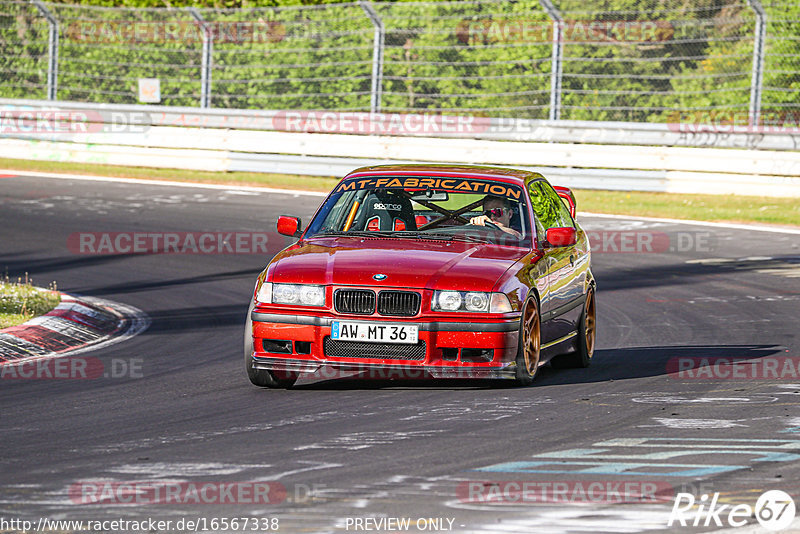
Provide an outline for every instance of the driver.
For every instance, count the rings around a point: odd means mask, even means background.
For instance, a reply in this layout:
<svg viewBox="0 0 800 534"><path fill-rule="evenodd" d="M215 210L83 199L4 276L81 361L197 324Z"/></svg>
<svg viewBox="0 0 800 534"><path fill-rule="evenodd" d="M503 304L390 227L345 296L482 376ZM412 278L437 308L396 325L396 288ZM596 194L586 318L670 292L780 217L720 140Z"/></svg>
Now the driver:
<svg viewBox="0 0 800 534"><path fill-rule="evenodd" d="M483 200L483 215L471 218L470 225L484 226L487 222L495 225L501 230L518 238L522 237L521 233L509 227L510 221L512 214L512 206L510 201L506 198L491 195L487 195Z"/></svg>

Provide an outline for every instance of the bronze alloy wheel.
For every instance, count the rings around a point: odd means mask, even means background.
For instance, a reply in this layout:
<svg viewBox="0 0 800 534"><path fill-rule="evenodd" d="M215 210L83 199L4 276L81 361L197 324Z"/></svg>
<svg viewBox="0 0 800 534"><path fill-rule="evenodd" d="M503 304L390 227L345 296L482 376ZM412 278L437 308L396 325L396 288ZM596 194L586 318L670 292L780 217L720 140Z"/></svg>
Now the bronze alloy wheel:
<svg viewBox="0 0 800 534"><path fill-rule="evenodd" d="M516 380L521 385L530 385L532 382L538 370L540 355L541 339L540 324L540 320L537 303L535 299L531 299L526 306L521 319L520 332L520 342L517 360Z"/></svg>
<svg viewBox="0 0 800 534"><path fill-rule="evenodd" d="M593 355L595 345L596 331L595 329L596 319L594 291L590 290L587 295L585 306L583 331L585 352L589 360Z"/></svg>

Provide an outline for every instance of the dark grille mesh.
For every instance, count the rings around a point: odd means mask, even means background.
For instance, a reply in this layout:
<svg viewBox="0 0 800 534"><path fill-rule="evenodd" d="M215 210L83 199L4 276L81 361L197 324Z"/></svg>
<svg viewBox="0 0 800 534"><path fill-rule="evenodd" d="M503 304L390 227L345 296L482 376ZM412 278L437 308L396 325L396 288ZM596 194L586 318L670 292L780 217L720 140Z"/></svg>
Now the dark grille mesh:
<svg viewBox="0 0 800 534"><path fill-rule="evenodd" d="M348 341L334 340L329 337L325 337L324 342L324 352L326 356L354 358L374 358L421 361L425 359L426 346L425 342L421 341L414 345L406 344L371 343Z"/></svg>
<svg viewBox="0 0 800 534"><path fill-rule="evenodd" d="M415 316L419 311L421 299L420 293L404 291L381 291L378 295L378 313L382 315L391 316Z"/></svg>
<svg viewBox="0 0 800 534"><path fill-rule="evenodd" d="M370 290L348 289L340 289L334 292L334 306L337 312L341 313L364 314L372 314L375 310L375 293Z"/></svg>

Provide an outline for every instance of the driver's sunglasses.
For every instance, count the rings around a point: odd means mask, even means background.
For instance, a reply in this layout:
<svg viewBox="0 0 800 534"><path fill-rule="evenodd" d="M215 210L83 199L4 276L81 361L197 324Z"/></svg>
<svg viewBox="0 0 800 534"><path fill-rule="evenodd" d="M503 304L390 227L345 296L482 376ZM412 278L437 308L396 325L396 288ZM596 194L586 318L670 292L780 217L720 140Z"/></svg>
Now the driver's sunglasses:
<svg viewBox="0 0 800 534"><path fill-rule="evenodd" d="M502 217L506 214L510 212L510 208L494 208L492 209L487 209L483 211L483 214L488 217Z"/></svg>

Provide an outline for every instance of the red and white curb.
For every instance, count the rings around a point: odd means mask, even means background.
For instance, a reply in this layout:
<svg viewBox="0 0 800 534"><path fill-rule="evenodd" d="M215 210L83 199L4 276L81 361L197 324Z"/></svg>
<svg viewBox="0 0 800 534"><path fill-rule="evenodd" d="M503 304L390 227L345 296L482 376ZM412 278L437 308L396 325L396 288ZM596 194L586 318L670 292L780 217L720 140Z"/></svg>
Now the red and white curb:
<svg viewBox="0 0 800 534"><path fill-rule="evenodd" d="M109 300L92 297L76 297L62 293L60 304L47 314L37 317L23 324L0 330L0 365L22 363L30 360L82 353L126 340L144 331L150 324L150 319L144 312L134 307Z"/></svg>

